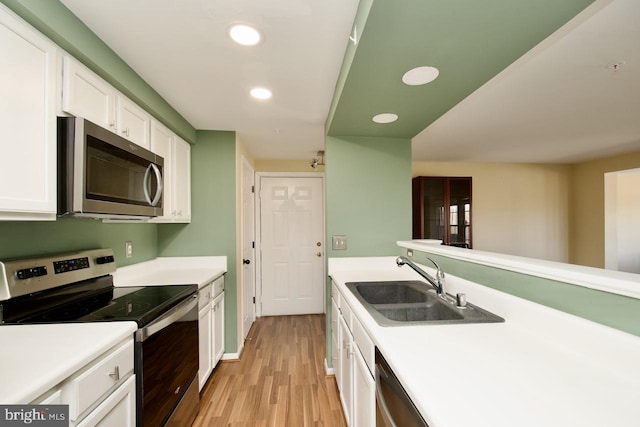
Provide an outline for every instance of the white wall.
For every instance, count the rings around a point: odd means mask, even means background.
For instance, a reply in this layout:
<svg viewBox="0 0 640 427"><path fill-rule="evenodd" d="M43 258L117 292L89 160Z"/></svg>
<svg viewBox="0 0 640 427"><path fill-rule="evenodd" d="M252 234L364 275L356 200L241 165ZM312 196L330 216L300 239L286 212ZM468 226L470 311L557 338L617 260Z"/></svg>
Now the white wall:
<svg viewBox="0 0 640 427"><path fill-rule="evenodd" d="M552 165L497 163L477 163L413 162L413 176L472 176L472 227L473 247L476 249L562 262L569 262L569 217L570 167L565 165Z"/></svg>
<svg viewBox="0 0 640 427"><path fill-rule="evenodd" d="M640 273L640 190L640 169L627 171L615 172L605 174L605 268L633 273Z"/></svg>

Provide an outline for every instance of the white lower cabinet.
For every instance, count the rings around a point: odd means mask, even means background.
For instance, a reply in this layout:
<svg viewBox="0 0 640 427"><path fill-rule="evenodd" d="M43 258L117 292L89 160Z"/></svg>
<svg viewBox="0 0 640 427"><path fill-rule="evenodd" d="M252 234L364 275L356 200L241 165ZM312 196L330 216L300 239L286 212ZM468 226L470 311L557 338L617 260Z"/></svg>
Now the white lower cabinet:
<svg viewBox="0 0 640 427"><path fill-rule="evenodd" d="M341 370L340 380L338 384L340 396L347 425L351 426L352 401L352 372L353 368L352 357L352 350L353 342L352 337L344 318L341 316L339 320L339 324L341 340L340 353L340 362Z"/></svg>
<svg viewBox="0 0 640 427"><path fill-rule="evenodd" d="M199 389L201 391L213 370L224 354L224 292L220 292L224 287L224 277L220 277L206 285L200 290L199 299ZM219 294L214 298L213 296Z"/></svg>
<svg viewBox="0 0 640 427"><path fill-rule="evenodd" d="M212 319L213 327L212 325L213 357L212 364L214 368L222 357L224 353L224 310L224 293L221 293L213 302L212 310L213 314Z"/></svg>
<svg viewBox="0 0 640 427"><path fill-rule="evenodd" d="M136 400L135 395L135 376L131 376L130 378L110 395L76 427L135 427L136 422L135 411Z"/></svg>
<svg viewBox="0 0 640 427"><path fill-rule="evenodd" d="M134 427L136 416L136 394L134 368L134 348L133 337L125 340L77 371L53 389L45 393L32 403L39 404L64 404L69 406L69 427Z"/></svg>
<svg viewBox="0 0 640 427"><path fill-rule="evenodd" d="M0 87L0 128L2 132L2 142L0 146L0 220L55 220L56 206L56 61L57 49L54 44L23 21L0 3L0 49L2 56Z"/></svg>
<svg viewBox="0 0 640 427"><path fill-rule="evenodd" d="M369 370L361 353L357 348L353 353L353 399L352 426L363 427L370 427L375 425L375 383L374 378Z"/></svg>
<svg viewBox="0 0 640 427"><path fill-rule="evenodd" d="M212 360L212 309L211 294L212 284L209 284L200 291L199 300L199 319L198 323L199 333L199 392L203 388L213 369Z"/></svg>
<svg viewBox="0 0 640 427"><path fill-rule="evenodd" d="M359 427L375 427L375 383L372 371L374 364L373 360L374 348L373 343L357 317L341 295L332 293L332 334L333 354L338 353L333 365L345 418L348 426ZM337 317L334 321L334 312Z"/></svg>

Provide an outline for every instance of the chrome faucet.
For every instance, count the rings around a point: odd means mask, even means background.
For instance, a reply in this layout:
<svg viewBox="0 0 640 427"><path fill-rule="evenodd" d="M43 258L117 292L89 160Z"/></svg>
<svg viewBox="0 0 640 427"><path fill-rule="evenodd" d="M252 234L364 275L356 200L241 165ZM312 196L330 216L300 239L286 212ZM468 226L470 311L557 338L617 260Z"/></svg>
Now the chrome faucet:
<svg viewBox="0 0 640 427"><path fill-rule="evenodd" d="M427 257L427 260L431 261L436 268L436 276L435 278L426 272L421 269L414 263L405 257L400 255L396 260L398 267L406 264L414 270L420 275L428 281L435 289L437 294L442 298L446 298L446 294L444 288L444 280L445 274L436 262L430 258Z"/></svg>

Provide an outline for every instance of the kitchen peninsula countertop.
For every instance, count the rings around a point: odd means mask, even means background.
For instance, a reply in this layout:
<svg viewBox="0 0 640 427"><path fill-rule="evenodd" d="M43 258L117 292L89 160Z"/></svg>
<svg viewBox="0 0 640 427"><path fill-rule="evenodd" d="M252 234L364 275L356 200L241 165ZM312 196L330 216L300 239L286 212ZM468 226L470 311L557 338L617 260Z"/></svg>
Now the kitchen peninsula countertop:
<svg viewBox="0 0 640 427"><path fill-rule="evenodd" d="M378 347L425 419L431 427L489 426L493 427L588 426L638 426L640 422L640 352L640 338L632 335L449 275L446 279L446 290L450 293L465 292L468 301L505 318L506 323L380 327L344 284L354 281L423 280L409 267L397 268L394 257L377 258L330 258L328 271L344 298ZM434 274L433 268L422 266L427 271Z"/></svg>
<svg viewBox="0 0 640 427"><path fill-rule="evenodd" d="M183 284L197 284L200 288L227 272L227 256L198 256L196 257L159 257L152 260L118 268L113 275L114 286L118 287L137 286L149 286Z"/></svg>
<svg viewBox="0 0 640 427"><path fill-rule="evenodd" d="M137 326L135 322L95 322L30 325L0 325L0 341L4 350L0 353L0 404L26 404L30 403L105 352L128 337L132 338Z"/></svg>

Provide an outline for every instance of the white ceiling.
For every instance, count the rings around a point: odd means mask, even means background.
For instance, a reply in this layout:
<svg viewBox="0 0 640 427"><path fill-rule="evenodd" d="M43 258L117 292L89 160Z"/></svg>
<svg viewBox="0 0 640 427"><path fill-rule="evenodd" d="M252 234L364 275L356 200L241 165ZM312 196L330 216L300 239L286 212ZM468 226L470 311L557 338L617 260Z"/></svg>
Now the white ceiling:
<svg viewBox="0 0 640 427"><path fill-rule="evenodd" d="M200 130L234 130L256 159L310 159L324 148L324 126L359 0L60 0L125 61L193 126ZM233 22L242 22L254 25L264 34L265 40L256 47L243 47L232 42L225 33ZM255 86L270 87L274 94L270 101L256 101L249 96L249 90Z"/></svg>
<svg viewBox="0 0 640 427"><path fill-rule="evenodd" d="M432 161L484 161L550 163L571 163L640 149L640 0L598 0L571 21L434 122L413 139L413 160ZM619 62L625 62L616 72L608 66Z"/></svg>
<svg viewBox="0 0 640 427"><path fill-rule="evenodd" d="M324 125L359 0L61 0L197 129L235 130L256 159L310 159L324 147ZM590 7L413 138L413 160L432 161L491 161L568 163L640 149L640 0L596 0ZM265 34L265 41L256 48L235 46L226 36L228 24L239 21L254 24ZM261 85L271 87L275 96L269 101L255 101L248 96L249 88ZM617 72L607 67L623 61Z"/></svg>

